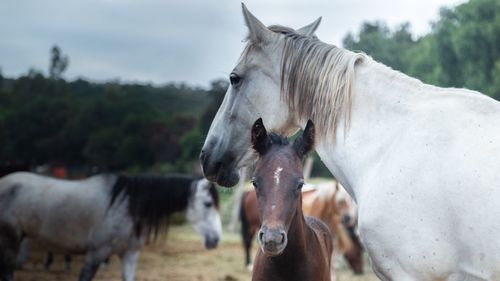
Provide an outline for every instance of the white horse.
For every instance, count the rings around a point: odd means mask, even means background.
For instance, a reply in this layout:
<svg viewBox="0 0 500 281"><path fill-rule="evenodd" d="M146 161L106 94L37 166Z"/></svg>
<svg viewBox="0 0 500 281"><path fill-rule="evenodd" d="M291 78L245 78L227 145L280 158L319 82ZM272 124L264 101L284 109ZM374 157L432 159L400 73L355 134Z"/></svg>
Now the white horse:
<svg viewBox="0 0 500 281"><path fill-rule="evenodd" d="M123 281L133 281L140 248L150 236L167 230L170 214L187 209L187 219L203 237L206 249L216 247L222 234L220 216L218 210L218 196L214 185L205 179L185 176L175 176L161 177L145 176L99 175L84 180L72 181L55 179L26 172L21 172L8 175L0 179L0 280L9 281L13 279L13 270L19 248L23 238L33 239L50 248L66 253L86 254L79 281L87 281L92 279L101 263L108 257L116 253L121 257Z"/></svg>
<svg viewBox="0 0 500 281"><path fill-rule="evenodd" d="M261 116L267 128L289 135L295 132L310 118L317 126L318 132L316 149L323 162L354 198L359 208L359 229L362 240L371 258L375 273L383 280L500 280L500 165L500 103L482 94L464 89L441 88L428 85L391 69L363 54L356 53L321 42L313 35L320 20L298 30L277 26L266 27L243 7L243 13L249 32L247 46L229 77L231 84L211 126L200 156L206 178L230 187L238 182L238 169L252 162L256 158L250 146L251 124Z"/></svg>

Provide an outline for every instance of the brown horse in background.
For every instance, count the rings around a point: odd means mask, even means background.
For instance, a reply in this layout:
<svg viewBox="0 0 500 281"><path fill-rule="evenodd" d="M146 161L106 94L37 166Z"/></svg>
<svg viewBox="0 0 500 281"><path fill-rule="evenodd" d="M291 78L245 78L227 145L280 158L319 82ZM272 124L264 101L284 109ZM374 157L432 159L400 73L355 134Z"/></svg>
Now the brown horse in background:
<svg viewBox="0 0 500 281"><path fill-rule="evenodd" d="M301 189L304 184L302 168L303 157L313 148L314 138L314 125L309 120L302 135L295 140L293 144L289 144L288 138L272 134L268 135L260 118L253 125L252 132L252 141L253 147L259 154L252 181L256 191L259 210L259 215L262 219L262 224L258 234L258 238L260 246L256 256L252 277L253 281L271 280L276 281L285 280L290 281L301 280L330 281L330 265L333 248L332 236L328 227L318 219L310 217L304 217L302 210L302 194Z"/></svg>
<svg viewBox="0 0 500 281"><path fill-rule="evenodd" d="M356 217L351 210L354 206L351 206L352 202L346 202L347 198L344 189L337 181L333 181L317 185L310 188L304 188L302 191L302 210L305 215L315 217L323 221L330 229L333 235L335 248L332 258L331 275L333 281L335 276L335 259L338 254L342 254L352 270L355 274L363 274L363 249L356 231ZM261 223L259 216L255 190L245 191L241 199L240 210L241 233L245 254L245 264L250 271L251 269L251 250L253 239L259 228Z"/></svg>
<svg viewBox="0 0 500 281"><path fill-rule="evenodd" d="M336 204L339 211L342 216L342 226L346 229L352 243L352 247L348 251L344 252L343 256L348 263L354 274L363 274L364 271L363 266L363 255L364 249L361 243L359 236L357 222L358 222L357 215L358 212L357 205L340 183L334 180L332 183L338 187L336 194Z"/></svg>

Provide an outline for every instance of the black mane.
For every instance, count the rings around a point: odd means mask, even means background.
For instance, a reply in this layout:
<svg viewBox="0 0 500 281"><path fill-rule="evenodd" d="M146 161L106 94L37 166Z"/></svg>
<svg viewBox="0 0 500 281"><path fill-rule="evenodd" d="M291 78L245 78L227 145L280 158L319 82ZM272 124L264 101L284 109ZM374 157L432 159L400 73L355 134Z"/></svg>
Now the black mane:
<svg viewBox="0 0 500 281"><path fill-rule="evenodd" d="M128 200L128 207L129 213L134 222L136 234L140 235L144 230L148 236L152 233L156 236L161 229L167 231L170 217L173 213L182 211L186 209L188 205L188 201L194 189L191 184L200 178L180 175L164 176L133 176L119 175L111 190L111 197L109 207L111 208L115 202L119 202L124 200Z"/></svg>
<svg viewBox="0 0 500 281"><path fill-rule="evenodd" d="M219 200L219 195L215 185L213 182L211 182L209 192L212 198L214 204L217 210L219 210L220 201Z"/></svg>
<svg viewBox="0 0 500 281"><path fill-rule="evenodd" d="M289 139L285 136L274 133L270 133L269 136L270 141L270 145L272 145L285 146L289 144Z"/></svg>

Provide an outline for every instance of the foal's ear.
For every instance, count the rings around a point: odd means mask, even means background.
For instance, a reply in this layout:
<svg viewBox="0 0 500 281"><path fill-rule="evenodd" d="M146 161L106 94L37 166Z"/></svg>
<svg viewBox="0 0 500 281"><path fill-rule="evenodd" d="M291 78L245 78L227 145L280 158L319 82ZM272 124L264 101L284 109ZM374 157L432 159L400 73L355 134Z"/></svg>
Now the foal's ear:
<svg viewBox="0 0 500 281"><path fill-rule="evenodd" d="M271 31L261 22L246 8L245 4L242 3L242 9L245 22L249 30L249 38L251 42L256 43L263 43L265 44L271 42L273 34L273 32Z"/></svg>
<svg viewBox="0 0 500 281"><path fill-rule="evenodd" d="M265 153L269 145L269 141L266 129L265 128L263 123L262 118L257 119L252 127L252 134L251 139L253 148L261 155Z"/></svg>
<svg viewBox="0 0 500 281"><path fill-rule="evenodd" d="M321 21L322 17L320 17L312 23L308 25L298 29L297 32L298 33L309 37L314 35L315 32L317 28L318 28Z"/></svg>
<svg viewBox="0 0 500 281"><path fill-rule="evenodd" d="M298 137L294 142L293 146L298 156L301 158L305 157L313 148L314 147L315 131L313 122L309 119L304 130L301 136Z"/></svg>

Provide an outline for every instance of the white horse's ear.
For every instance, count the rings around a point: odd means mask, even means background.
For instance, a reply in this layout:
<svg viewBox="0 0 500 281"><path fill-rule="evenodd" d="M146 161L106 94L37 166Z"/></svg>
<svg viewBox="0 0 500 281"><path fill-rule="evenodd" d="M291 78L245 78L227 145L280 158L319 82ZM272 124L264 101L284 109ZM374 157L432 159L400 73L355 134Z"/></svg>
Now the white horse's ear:
<svg viewBox="0 0 500 281"><path fill-rule="evenodd" d="M320 17L312 23L297 30L297 33L304 35L309 37L312 36L318 27L321 21L322 17Z"/></svg>
<svg viewBox="0 0 500 281"><path fill-rule="evenodd" d="M273 32L271 31L251 13L246 7L244 3L242 3L242 9L245 22L249 30L249 39L254 43L266 43L271 42Z"/></svg>

